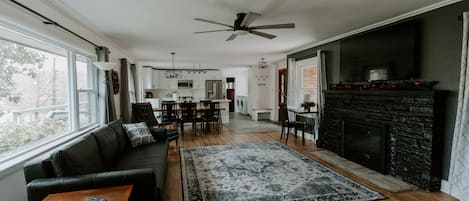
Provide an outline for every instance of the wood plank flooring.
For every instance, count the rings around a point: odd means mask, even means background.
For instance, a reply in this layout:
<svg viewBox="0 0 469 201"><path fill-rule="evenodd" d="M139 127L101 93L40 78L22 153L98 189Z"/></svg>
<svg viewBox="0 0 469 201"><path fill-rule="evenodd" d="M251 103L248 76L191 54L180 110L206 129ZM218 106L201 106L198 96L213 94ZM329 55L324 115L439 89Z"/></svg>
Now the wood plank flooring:
<svg viewBox="0 0 469 201"><path fill-rule="evenodd" d="M179 148L186 147L211 146L216 145L254 143L272 141L285 142L280 140L280 133L276 132L240 134L231 133L229 129L225 128L221 130L220 134L215 133L196 136L192 135L189 128L185 136L181 137L179 147L176 146L174 142L171 142L168 155L168 170L166 180L165 192L163 196L163 201L179 201L183 200L181 179L180 161ZM296 139L290 135L288 146L294 149L308 157L353 180L381 193L389 198L388 200L397 201L458 201L451 196L441 192L427 192L423 190L395 193L388 192L372 184L368 181L358 177L344 170L338 168L308 153L318 150L321 150L308 140L304 147L302 145L300 136Z"/></svg>

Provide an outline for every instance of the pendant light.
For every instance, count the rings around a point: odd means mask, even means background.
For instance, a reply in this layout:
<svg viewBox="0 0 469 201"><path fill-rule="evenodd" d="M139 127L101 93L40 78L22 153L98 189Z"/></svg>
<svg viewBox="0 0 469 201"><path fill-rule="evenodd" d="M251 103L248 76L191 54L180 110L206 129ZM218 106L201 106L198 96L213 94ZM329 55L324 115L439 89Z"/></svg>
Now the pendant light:
<svg viewBox="0 0 469 201"><path fill-rule="evenodd" d="M172 52L170 53L172 56L172 70L170 71L166 71L166 78L179 78L182 76L180 75L177 73L176 74L175 67L174 57L176 53Z"/></svg>

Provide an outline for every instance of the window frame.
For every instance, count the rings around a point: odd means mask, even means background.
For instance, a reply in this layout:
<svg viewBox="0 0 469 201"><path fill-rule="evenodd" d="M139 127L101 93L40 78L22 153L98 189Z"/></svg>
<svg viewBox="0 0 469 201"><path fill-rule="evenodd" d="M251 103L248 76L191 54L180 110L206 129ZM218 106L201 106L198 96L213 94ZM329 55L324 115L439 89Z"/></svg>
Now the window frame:
<svg viewBox="0 0 469 201"><path fill-rule="evenodd" d="M7 176L21 169L25 162L43 154L49 152L58 147L75 140L84 135L91 130L96 128L100 125L99 116L100 102L104 101L102 99L99 95L98 70L91 62L98 60L95 54L80 50L70 45L36 33L13 24L0 20L0 26L6 30L20 34L27 38L62 48L67 51L68 67L68 89L67 93L69 100L69 125L71 128L69 132L54 135L48 140L32 142L29 146L25 146L20 148L14 152L0 158L0 178ZM76 65L76 55L78 54L87 58L88 58L92 68L91 72L92 88L86 90L90 90L95 94L93 103L93 107L96 111L94 113L94 121L80 128L79 123L78 96L79 92L77 88ZM20 42L2 38L2 40L6 40L18 44L42 51L50 52L50 51Z"/></svg>

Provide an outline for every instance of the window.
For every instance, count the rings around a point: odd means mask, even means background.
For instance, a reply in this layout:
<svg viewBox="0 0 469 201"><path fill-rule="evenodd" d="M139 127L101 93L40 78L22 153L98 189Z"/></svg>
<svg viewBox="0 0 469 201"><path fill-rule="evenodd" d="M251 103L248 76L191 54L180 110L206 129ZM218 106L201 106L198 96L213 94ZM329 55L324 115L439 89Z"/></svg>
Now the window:
<svg viewBox="0 0 469 201"><path fill-rule="evenodd" d="M91 65L92 57L79 54L74 50L57 46L47 42L35 39L0 26L0 162L19 155L59 137L76 131L89 125L96 124L97 96L96 69Z"/></svg>
<svg viewBox="0 0 469 201"><path fill-rule="evenodd" d="M96 122L96 107L97 109L96 103L97 95L96 82L94 74L96 74L95 70L97 69L93 68L92 61L90 58L80 55L76 55L77 86L79 110L79 117L78 119L80 128L86 127L86 126Z"/></svg>
<svg viewBox="0 0 469 201"><path fill-rule="evenodd" d="M301 107L302 102L313 102L317 103L318 97L318 80L317 57L307 59L296 62L292 61L289 66L293 66L288 69L288 99L287 99L289 107ZM316 106L311 110L316 112Z"/></svg>
<svg viewBox="0 0 469 201"><path fill-rule="evenodd" d="M302 72L302 88L303 102L312 102L317 103L318 97L318 81L317 66L316 65L312 66L303 67ZM316 111L316 107L312 107L312 111Z"/></svg>

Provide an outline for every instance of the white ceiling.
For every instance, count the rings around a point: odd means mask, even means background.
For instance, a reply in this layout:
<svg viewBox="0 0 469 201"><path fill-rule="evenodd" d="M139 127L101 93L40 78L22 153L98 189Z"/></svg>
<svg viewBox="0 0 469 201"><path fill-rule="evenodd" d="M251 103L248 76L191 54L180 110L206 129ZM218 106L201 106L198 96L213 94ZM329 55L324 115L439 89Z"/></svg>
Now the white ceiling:
<svg viewBox="0 0 469 201"><path fill-rule="evenodd" d="M130 53L138 61L151 65L164 65L171 60L170 52L176 52L176 66L208 65L220 67L238 67L256 64L262 57L269 61L274 61L285 58L285 53L299 47L326 39L344 33L439 2L440 0L139 0L135 1L125 0L49 0L65 12L95 31L107 37ZM230 42L225 41L231 33L227 32L200 34L193 34L194 31L221 29L225 27L192 20L199 17L232 25L237 12L249 12L247 11L263 14L251 26L282 23L296 23L296 29L274 30L265 30L265 32L277 35L276 39L270 40L253 35L241 36Z"/></svg>

